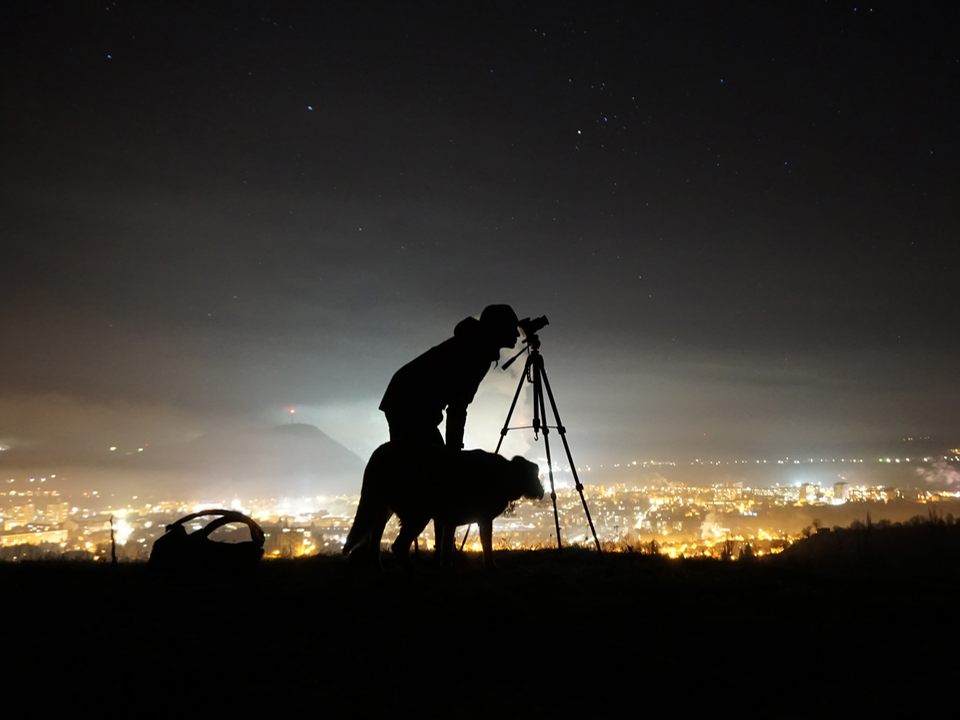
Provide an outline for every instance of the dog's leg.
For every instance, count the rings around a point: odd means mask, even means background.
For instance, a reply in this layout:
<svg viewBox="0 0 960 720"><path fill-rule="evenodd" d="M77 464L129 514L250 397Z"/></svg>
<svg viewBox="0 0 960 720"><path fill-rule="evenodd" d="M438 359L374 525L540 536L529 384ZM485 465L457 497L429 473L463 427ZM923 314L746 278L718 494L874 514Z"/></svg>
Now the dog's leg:
<svg viewBox="0 0 960 720"><path fill-rule="evenodd" d="M414 540L419 536L429 522L429 518L421 520L417 520L402 522L401 529L396 539L391 548L393 554L401 565L408 569L413 569L409 554L409 549Z"/></svg>
<svg viewBox="0 0 960 720"><path fill-rule="evenodd" d="M446 528L435 519L433 520L434 529L434 534L435 542L434 551L435 555L434 556L439 562L442 558L442 553L445 535L446 533Z"/></svg>
<svg viewBox="0 0 960 720"><path fill-rule="evenodd" d="M382 569L380 550L382 536L386 525L393 513L388 509L386 509L373 521L370 533L369 544L366 549L368 566Z"/></svg>
<svg viewBox="0 0 960 720"><path fill-rule="evenodd" d="M483 521L478 524L485 568L489 570L496 568L493 555L492 540L492 521Z"/></svg>
<svg viewBox="0 0 960 720"><path fill-rule="evenodd" d="M452 566L456 542L456 525L441 525L441 532L442 538L438 546L440 559L440 565L445 568Z"/></svg>

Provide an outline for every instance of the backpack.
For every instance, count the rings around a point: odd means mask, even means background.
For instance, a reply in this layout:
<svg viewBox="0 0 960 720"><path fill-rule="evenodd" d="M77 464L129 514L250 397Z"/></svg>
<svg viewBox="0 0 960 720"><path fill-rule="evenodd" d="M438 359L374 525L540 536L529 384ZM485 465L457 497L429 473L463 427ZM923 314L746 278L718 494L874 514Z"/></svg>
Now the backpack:
<svg viewBox="0 0 960 720"><path fill-rule="evenodd" d="M149 561L150 566L162 569L242 570L255 567L264 554L264 532L253 519L237 511L221 509L209 509L188 515L166 526L165 533L154 542ZM229 523L244 523L249 527L252 540L236 543L226 543L210 540L209 535L218 528ZM197 517L218 516L202 528L188 534L184 526Z"/></svg>

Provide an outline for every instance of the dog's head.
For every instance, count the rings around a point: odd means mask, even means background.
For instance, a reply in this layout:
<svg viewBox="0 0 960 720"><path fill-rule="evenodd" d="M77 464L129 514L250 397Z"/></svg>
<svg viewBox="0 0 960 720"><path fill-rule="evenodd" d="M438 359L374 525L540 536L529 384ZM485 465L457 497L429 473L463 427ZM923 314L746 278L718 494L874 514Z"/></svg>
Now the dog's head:
<svg viewBox="0 0 960 720"><path fill-rule="evenodd" d="M511 461L511 467L519 484L518 488L524 498L540 500L544 495L544 489L539 477L539 468L535 463L531 462L520 456L515 456Z"/></svg>

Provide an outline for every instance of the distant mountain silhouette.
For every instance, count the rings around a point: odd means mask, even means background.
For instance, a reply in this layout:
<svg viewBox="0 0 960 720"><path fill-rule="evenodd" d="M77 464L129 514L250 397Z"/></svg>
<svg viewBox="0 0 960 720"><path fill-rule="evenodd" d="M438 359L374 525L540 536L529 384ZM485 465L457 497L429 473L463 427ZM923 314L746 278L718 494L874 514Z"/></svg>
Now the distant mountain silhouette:
<svg viewBox="0 0 960 720"><path fill-rule="evenodd" d="M359 492L364 463L361 458L335 441L315 426L303 424L289 424L268 428L205 434L188 443L154 448L144 455L123 458L130 467L147 465L152 469L181 473L212 487L241 490L263 496L278 495L327 495Z"/></svg>
<svg viewBox="0 0 960 720"><path fill-rule="evenodd" d="M103 448L92 449L76 443L63 442L3 452L0 464L5 469L16 468L18 473L67 475L74 490L100 489L101 493L118 489L152 495L170 492L182 497L185 490L191 496L211 491L247 497L299 497L325 495L359 494L365 461L314 426L303 424L289 424L265 428L232 429L207 433L189 442L151 445L141 448L124 448L117 452L108 452ZM64 491L68 486L62 485L57 489Z"/></svg>

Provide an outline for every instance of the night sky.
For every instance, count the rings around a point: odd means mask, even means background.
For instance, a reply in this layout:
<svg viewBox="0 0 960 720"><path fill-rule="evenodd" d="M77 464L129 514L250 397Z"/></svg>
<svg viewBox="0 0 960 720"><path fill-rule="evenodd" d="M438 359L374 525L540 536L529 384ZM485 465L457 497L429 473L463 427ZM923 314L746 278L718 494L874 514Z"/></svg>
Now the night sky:
<svg viewBox="0 0 960 720"><path fill-rule="evenodd" d="M835 2L781 3L656 3L30 2L0 6L3 104L0 114L0 444L26 461L96 462L109 448L177 443L223 428L264 428L289 421L289 408L364 458L388 435L378 403L393 372L491 303L510 303L521 317L547 315L542 352L576 460L588 463L660 459L763 457L893 443L910 434L955 441L960 433L957 320L959 63L954 23L924 4ZM493 449L518 380L511 371L491 370L468 416L466 444Z"/></svg>

